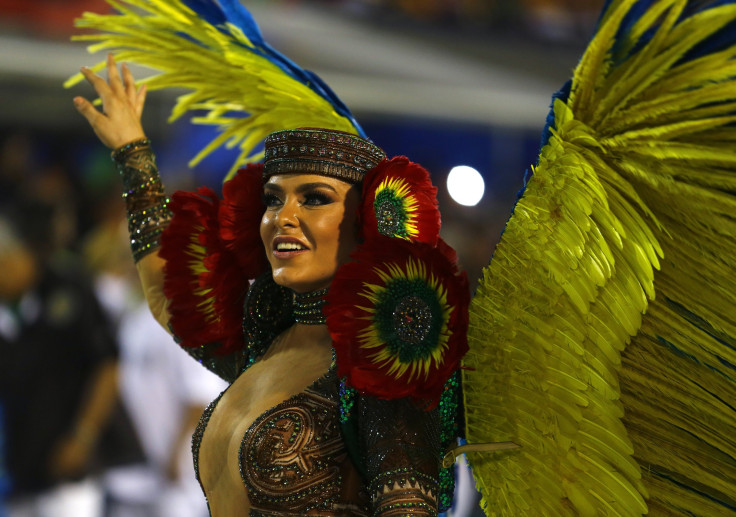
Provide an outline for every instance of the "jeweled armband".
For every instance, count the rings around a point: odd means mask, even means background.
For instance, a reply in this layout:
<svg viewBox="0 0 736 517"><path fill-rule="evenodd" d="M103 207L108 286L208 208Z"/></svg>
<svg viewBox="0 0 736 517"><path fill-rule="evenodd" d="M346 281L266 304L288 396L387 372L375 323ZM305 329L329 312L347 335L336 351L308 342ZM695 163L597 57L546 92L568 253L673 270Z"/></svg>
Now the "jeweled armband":
<svg viewBox="0 0 736 517"><path fill-rule="evenodd" d="M436 497L438 486L437 479L408 467L382 473L369 483L369 490L374 507L375 516L387 517L413 515L430 516L434 517L438 516Z"/></svg>
<svg viewBox="0 0 736 517"><path fill-rule="evenodd" d="M123 182L123 195L126 205L131 248L135 263L159 247L161 234L171 220L172 214L168 207L169 200L165 195L156 164L155 157L148 139L143 139L128 144L114 151L111 155Z"/></svg>

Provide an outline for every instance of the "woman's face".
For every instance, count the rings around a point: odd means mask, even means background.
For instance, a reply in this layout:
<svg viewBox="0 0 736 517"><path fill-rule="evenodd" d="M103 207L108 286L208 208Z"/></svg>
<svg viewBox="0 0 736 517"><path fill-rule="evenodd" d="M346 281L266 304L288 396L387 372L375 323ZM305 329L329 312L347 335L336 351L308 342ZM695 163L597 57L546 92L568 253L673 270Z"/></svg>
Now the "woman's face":
<svg viewBox="0 0 736 517"><path fill-rule="evenodd" d="M359 188L337 179L311 174L287 174L272 176L264 186L266 210L261 222L260 232L276 283L301 293L328 287L338 267L349 259L350 254L357 244L356 214L360 199Z"/></svg>

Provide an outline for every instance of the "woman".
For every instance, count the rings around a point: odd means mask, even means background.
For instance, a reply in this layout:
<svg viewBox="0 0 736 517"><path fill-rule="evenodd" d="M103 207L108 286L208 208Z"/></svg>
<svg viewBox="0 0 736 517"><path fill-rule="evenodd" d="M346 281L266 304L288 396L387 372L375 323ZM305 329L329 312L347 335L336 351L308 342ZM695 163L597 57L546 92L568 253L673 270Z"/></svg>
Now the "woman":
<svg viewBox="0 0 736 517"><path fill-rule="evenodd" d="M178 246L176 217L164 234L164 250L158 254L159 236L171 219L154 160L140 122L146 89L136 89L130 70L123 64L122 77L111 54L107 64L108 81L83 68L82 72L103 100L103 113L78 96L73 101L104 144L111 149L123 177L134 255L152 312L165 328L172 327L192 355L233 384L206 410L193 439L195 468L213 516L256 515L437 515L438 507L441 449L449 434L440 439L442 411L446 428L454 426L454 413L437 404L445 382L455 369L464 350L462 306L467 306L467 284L449 259L443 264L449 296L460 299L459 309L438 306L445 315L434 321L430 306L418 296L404 296L391 313L402 345L421 345L437 320L443 349L458 343L446 359L426 359L442 365L442 374L429 376L397 365L412 381L397 391L382 391L375 376L361 384L355 372L350 383L362 391L360 397L338 378L334 344L338 362L350 353L352 337L345 338L344 324L357 317L352 307L331 303L329 329L322 311L327 290L368 232L358 221L363 177L387 163L383 152L367 140L340 132L316 129L277 132L266 139L266 161L255 172L262 176L265 210L260 221L260 237L270 269L250 287L246 309L246 347L239 336L231 342L213 346L207 339L192 344L176 330L190 331L194 311L183 310L178 321L171 314L178 292L191 289L176 283L177 260L188 243ZM416 244L425 252L452 258L452 253L437 237L439 218L433 205L426 219L435 224L433 244ZM196 196L181 194L173 200L174 213L184 214L210 193L201 189ZM391 227L394 214L388 204L378 217L378 229ZM412 391L412 385L423 385L432 396ZM410 259L414 271L422 271L421 259ZM275 307L286 303L286 320L281 317ZM448 342L451 325L461 329ZM266 319L273 323L265 331L259 321ZM289 320L293 297L294 324ZM253 170L243 174L253 183ZM256 203L240 204L243 211ZM165 258L170 262L164 280ZM342 276L351 277L350 267Z"/></svg>
<svg viewBox="0 0 736 517"><path fill-rule="evenodd" d="M735 98L733 57L736 53L736 0L612 0L604 2L597 28L569 82L554 95L536 163L525 177L525 185L471 304L470 348L463 376L466 438L472 442L512 440L523 447L510 453L469 457L489 515L646 514L719 515L736 511L736 473L733 406L723 402L735 399L734 357L735 223L733 132ZM191 92L180 97L172 116L205 108L204 123L218 125L223 132L197 158L226 141L239 146L245 159L273 127L263 120L293 127L313 125L361 131L351 114L324 83L269 47L249 13L235 0L149 0L145 2L114 1L118 13L109 16L85 15L77 26L100 31L82 38L95 43L91 49L114 48L119 56L162 71L148 82L151 88L187 87ZM341 367L350 381L390 396L381 382L360 377L373 362L388 364L389 372L421 376L431 360L393 361L389 352L404 352L400 345L387 352L375 328L358 334L355 347L344 347L350 318L357 327L380 313L363 310L384 302L380 284L395 271L359 269L368 239L358 244L357 259L339 267L330 286L329 300L352 299L354 307L328 305L328 324ZM408 340L423 336L424 305L403 298L411 313L398 311ZM135 244L144 253L166 210L145 211L134 215L147 225ZM389 203L375 218L383 229L391 227L398 204ZM258 341L271 343L271 331L248 335L248 346L258 357ZM373 191L374 168L363 181L361 211ZM374 350L358 368L345 368L354 352ZM194 255L209 235L205 230L196 242L178 241ZM156 197L155 183L130 184L131 190L149 188ZM190 199L193 212L208 213L201 201ZM225 364L198 350L208 365ZM279 303L266 306L270 315L279 314ZM383 246L374 246L374 254L385 256ZM192 74L194 61L205 74ZM185 269L171 260L167 269Z"/></svg>

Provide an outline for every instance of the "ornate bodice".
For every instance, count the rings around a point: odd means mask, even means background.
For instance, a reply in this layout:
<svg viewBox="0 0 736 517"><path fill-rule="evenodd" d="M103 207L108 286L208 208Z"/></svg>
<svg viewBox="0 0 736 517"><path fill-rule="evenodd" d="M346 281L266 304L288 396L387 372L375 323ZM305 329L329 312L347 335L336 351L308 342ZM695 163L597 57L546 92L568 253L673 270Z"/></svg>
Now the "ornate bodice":
<svg viewBox="0 0 736 517"><path fill-rule="evenodd" d="M340 433L338 403L338 380L332 370L306 390L267 410L250 425L242 438L238 461L242 481L247 489L251 505L250 515L255 517L308 515L313 516L368 516L368 496L361 478L348 456L345 444ZM222 395L206 408L193 436L193 451L196 473L199 480L199 449L208 421Z"/></svg>

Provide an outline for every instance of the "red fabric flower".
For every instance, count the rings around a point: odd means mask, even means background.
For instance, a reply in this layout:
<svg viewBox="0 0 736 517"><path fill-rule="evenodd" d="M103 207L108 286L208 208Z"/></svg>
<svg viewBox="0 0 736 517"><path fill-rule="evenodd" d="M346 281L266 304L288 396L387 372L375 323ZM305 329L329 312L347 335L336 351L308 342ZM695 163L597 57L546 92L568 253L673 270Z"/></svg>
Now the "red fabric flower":
<svg viewBox="0 0 736 517"><path fill-rule="evenodd" d="M363 198L361 208L361 225L365 239L380 234L435 245L439 236L440 226L440 215L436 198L437 190L432 184L429 173L422 167L403 156L384 161L367 173L363 183Z"/></svg>
<svg viewBox="0 0 736 517"><path fill-rule="evenodd" d="M421 243L414 243L382 236L374 236L364 242L352 256L354 260L339 268L330 288L324 310L337 355L338 374L347 379L348 384L363 393L387 399L409 396L429 403L429 408L435 407L442 393L445 382L459 367L461 359L467 350L468 305L470 298L466 274L458 271L453 250L441 240L436 247Z"/></svg>
<svg viewBox="0 0 736 517"><path fill-rule="evenodd" d="M170 324L174 333L181 341L181 346L192 347L213 343L221 344L213 353L225 355L241 347L243 343L241 324L244 298L248 287L248 277L243 274L234 254L227 249L221 239L218 220L219 200L212 189L203 187L195 192L176 191L169 206L174 214L172 221L162 234L160 256L166 260L164 283L164 293L169 301Z"/></svg>
<svg viewBox="0 0 736 517"><path fill-rule="evenodd" d="M237 172L233 178L223 184L223 200L219 206L220 235L226 248L234 254L245 276L251 279L257 278L261 274L266 271L268 265L266 256L260 236L260 224L265 208L262 200L263 186L262 174L263 164L252 164Z"/></svg>

